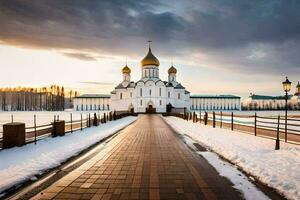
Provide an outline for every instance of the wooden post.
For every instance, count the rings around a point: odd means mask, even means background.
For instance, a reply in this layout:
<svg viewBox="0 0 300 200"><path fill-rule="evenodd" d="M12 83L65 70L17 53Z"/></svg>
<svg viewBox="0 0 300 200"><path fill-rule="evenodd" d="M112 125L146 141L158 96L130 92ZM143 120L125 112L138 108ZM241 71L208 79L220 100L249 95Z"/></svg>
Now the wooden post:
<svg viewBox="0 0 300 200"><path fill-rule="evenodd" d="M202 117L201 114L201 109L199 115L200 115L200 124L202 119L201 118Z"/></svg>
<svg viewBox="0 0 300 200"><path fill-rule="evenodd" d="M71 124L71 134L73 132L72 127L72 113L70 114Z"/></svg>
<svg viewBox="0 0 300 200"><path fill-rule="evenodd" d="M255 111L254 120L254 134L256 137L257 133L257 114Z"/></svg>
<svg viewBox="0 0 300 200"><path fill-rule="evenodd" d="M277 130L277 134L275 146L275 150L279 150L280 148L280 141L279 137L280 127L280 115L278 115L278 121Z"/></svg>
<svg viewBox="0 0 300 200"><path fill-rule="evenodd" d="M83 127L82 116L82 112L81 114L81 132L83 129L82 125Z"/></svg>
<svg viewBox="0 0 300 200"><path fill-rule="evenodd" d="M222 128L222 116L223 118L222 114L222 110L220 113L220 128Z"/></svg>
<svg viewBox="0 0 300 200"><path fill-rule="evenodd" d="M34 115L34 128L35 138L34 142L36 145L37 138L36 140L37 135L36 124L36 115Z"/></svg>
<svg viewBox="0 0 300 200"><path fill-rule="evenodd" d="M215 111L213 111L213 128L215 128Z"/></svg>
<svg viewBox="0 0 300 200"><path fill-rule="evenodd" d="M234 128L233 119L233 112L231 112L231 128L232 132Z"/></svg>
<svg viewBox="0 0 300 200"><path fill-rule="evenodd" d="M91 123L90 112L88 115L88 121L89 127L91 127Z"/></svg>
<svg viewBox="0 0 300 200"><path fill-rule="evenodd" d="M204 119L204 124L207 125L208 121L208 114L209 113L205 112Z"/></svg>
<svg viewBox="0 0 300 200"><path fill-rule="evenodd" d="M64 136L65 134L65 121L63 120L59 121L55 121L53 124L53 130L52 135L53 137L60 136Z"/></svg>
<svg viewBox="0 0 300 200"><path fill-rule="evenodd" d="M25 145L25 124L23 123L13 122L15 123L8 123L3 125L3 149L9 148L17 146L21 146Z"/></svg>

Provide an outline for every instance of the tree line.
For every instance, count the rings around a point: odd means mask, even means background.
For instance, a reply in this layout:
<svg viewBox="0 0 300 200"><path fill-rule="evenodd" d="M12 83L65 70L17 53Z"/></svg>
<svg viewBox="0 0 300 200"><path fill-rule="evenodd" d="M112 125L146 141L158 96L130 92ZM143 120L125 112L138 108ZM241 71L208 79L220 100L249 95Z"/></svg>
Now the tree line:
<svg viewBox="0 0 300 200"><path fill-rule="evenodd" d="M72 108L72 98L78 96L78 92L71 90L67 90L62 86L56 85L52 85L49 87L41 87L37 88L27 87L20 87L0 88L0 106L1 104L0 110L5 111L61 111L68 107Z"/></svg>

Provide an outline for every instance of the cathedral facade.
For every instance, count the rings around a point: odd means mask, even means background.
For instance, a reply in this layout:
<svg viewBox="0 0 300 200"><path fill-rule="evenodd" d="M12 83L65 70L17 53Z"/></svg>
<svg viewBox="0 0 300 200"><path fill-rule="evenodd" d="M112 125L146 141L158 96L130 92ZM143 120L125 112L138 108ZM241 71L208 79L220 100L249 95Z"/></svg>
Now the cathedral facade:
<svg viewBox="0 0 300 200"><path fill-rule="evenodd" d="M168 109L179 113L185 109L189 110L190 106L190 93L181 84L176 81L177 69L173 66L171 66L168 71L168 81L161 80L159 76L159 68L160 62L153 54L150 47L149 47L147 55L141 60L141 78L137 82L131 81L131 69L127 65L122 69L123 77L123 81L118 85L114 89L111 93L111 110L114 110L118 112L122 112L149 113L165 113Z"/></svg>
<svg viewBox="0 0 300 200"><path fill-rule="evenodd" d="M159 68L160 62L153 54L149 45L148 53L141 61L141 79L135 82L131 80L131 69L127 65L122 68L123 81L114 88L110 95L106 94L86 94L74 98L74 110L81 111L111 111L122 112L145 113L159 113L172 112L183 113L184 110L189 111L204 110L202 111L225 110L240 110L240 97L233 95L190 95L190 92L186 90L184 86L176 80L177 70L173 65L168 69L168 80L165 81L160 79L159 72Z"/></svg>

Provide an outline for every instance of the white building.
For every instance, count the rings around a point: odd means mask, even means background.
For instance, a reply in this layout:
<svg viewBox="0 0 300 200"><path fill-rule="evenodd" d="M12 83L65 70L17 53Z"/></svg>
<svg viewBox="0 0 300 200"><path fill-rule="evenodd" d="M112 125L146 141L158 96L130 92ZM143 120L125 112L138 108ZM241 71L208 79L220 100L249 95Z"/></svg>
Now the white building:
<svg viewBox="0 0 300 200"><path fill-rule="evenodd" d="M141 79L136 82L131 81L130 75L131 71L127 65L122 69L123 76L123 80L111 93L111 109L120 112L125 112L148 113L155 112L162 113L167 112L167 107L178 111L186 109L188 110L190 106L190 94L181 84L176 81L176 77L177 71L175 67L171 66L168 71L168 81L162 81L159 76L159 60L153 55L150 47L149 46L148 54L142 59L141 64Z"/></svg>
<svg viewBox="0 0 300 200"><path fill-rule="evenodd" d="M191 95L190 100L191 98L191 105L190 109L193 110L240 110L241 108L241 104L240 99L242 99L238 96L230 95Z"/></svg>
<svg viewBox="0 0 300 200"><path fill-rule="evenodd" d="M243 101L242 108L244 110L281 110L285 109L285 96L271 96L261 95L251 94L248 98ZM300 84L299 81L296 87L296 92L292 95L288 95L288 108L291 109L295 109L299 110L300 108Z"/></svg>
<svg viewBox="0 0 300 200"><path fill-rule="evenodd" d="M240 110L240 97L231 95L219 95L213 96L195 95L190 97L190 92L185 89L176 79L177 71L173 64L168 71L168 80L166 81L161 80L159 76L159 61L153 54L149 46L148 54L141 60L141 78L137 82L131 81L131 70L127 65L122 69L123 81L114 88L110 95L84 95L74 98L74 110L108 110L120 112L150 113L155 112L160 113L164 113L168 111L176 112L180 112L192 110Z"/></svg>
<svg viewBox="0 0 300 200"><path fill-rule="evenodd" d="M110 110L110 95L96 94L86 94L76 97L75 96L73 100L74 102L74 110L81 111L101 110Z"/></svg>

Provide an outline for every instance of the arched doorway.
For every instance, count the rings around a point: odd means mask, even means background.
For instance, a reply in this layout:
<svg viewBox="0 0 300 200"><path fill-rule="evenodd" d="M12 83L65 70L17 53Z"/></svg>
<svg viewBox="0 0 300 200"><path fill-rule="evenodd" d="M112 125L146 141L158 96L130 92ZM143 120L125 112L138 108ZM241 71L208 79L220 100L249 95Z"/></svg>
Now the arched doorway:
<svg viewBox="0 0 300 200"><path fill-rule="evenodd" d="M130 113L134 113L134 108L132 104L130 104L128 108L128 110Z"/></svg>
<svg viewBox="0 0 300 200"><path fill-rule="evenodd" d="M171 103L170 103L166 105L166 109L167 113L170 113L171 112L173 107Z"/></svg>
<svg viewBox="0 0 300 200"><path fill-rule="evenodd" d="M154 108L153 103L154 102L150 101L147 103L146 112L147 113L155 113L156 112L156 108Z"/></svg>

